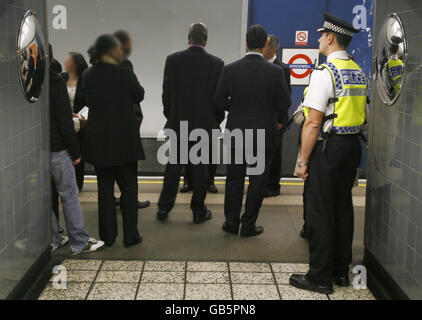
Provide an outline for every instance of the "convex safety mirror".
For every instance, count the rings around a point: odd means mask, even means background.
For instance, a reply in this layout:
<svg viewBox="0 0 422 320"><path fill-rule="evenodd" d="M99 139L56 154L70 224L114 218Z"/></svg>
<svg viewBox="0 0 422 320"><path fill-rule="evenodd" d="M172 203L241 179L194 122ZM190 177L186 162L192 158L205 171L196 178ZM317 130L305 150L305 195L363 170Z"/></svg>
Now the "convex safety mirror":
<svg viewBox="0 0 422 320"><path fill-rule="evenodd" d="M44 36L36 14L32 11L28 11L23 18L18 31L17 56L17 71L23 94L28 102L32 103L36 102L41 94L43 84L44 84L47 63L46 46Z"/></svg>

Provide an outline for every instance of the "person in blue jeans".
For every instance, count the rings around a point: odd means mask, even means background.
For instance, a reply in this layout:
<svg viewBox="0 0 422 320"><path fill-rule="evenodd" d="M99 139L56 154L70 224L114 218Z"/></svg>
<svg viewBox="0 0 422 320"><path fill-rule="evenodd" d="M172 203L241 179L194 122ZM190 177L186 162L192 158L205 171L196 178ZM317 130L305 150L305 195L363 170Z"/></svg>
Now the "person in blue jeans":
<svg viewBox="0 0 422 320"><path fill-rule="evenodd" d="M74 128L70 103L65 82L61 77L50 68L50 130L51 146L50 161L52 180L60 197L63 209L63 214L67 229L68 237L60 235L58 219L54 213L52 214L53 224L53 236L50 251L54 251L69 244L73 253L78 254L85 252L94 252L104 246L104 242L91 238L85 227L83 211L78 198L79 190L76 182L74 166L81 162L81 155L77 137ZM54 60L51 45L49 47L50 64Z"/></svg>

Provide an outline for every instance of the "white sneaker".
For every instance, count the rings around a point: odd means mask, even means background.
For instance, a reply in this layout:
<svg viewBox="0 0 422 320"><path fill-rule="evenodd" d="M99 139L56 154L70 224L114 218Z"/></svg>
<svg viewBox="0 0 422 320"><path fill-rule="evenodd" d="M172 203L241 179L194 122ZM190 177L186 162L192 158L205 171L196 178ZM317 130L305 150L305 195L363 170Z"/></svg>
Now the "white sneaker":
<svg viewBox="0 0 422 320"><path fill-rule="evenodd" d="M64 247L65 246L69 243L69 238L66 236L62 235L62 240L59 246L58 246L51 244L50 247L50 251L53 252L60 248Z"/></svg>
<svg viewBox="0 0 422 320"><path fill-rule="evenodd" d="M95 252L102 248L105 244L103 241L97 240L93 238L90 238L86 246L82 251L81 253L90 253Z"/></svg>

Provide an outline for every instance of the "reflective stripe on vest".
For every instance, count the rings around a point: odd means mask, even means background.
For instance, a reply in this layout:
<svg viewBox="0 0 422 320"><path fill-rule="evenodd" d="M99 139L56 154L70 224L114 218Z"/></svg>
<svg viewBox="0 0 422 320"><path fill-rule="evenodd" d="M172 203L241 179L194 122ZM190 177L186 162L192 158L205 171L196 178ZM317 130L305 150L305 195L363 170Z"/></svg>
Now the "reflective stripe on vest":
<svg viewBox="0 0 422 320"><path fill-rule="evenodd" d="M334 119L333 126L333 130L338 134L355 134L360 132L363 124L365 123L365 107L367 102L368 88L368 83L365 75L361 68L352 60L334 59L321 66L329 70L332 76L335 86L335 94L338 99L334 107L334 112L338 117ZM305 107L304 110L305 118L309 113L309 108Z"/></svg>
<svg viewBox="0 0 422 320"><path fill-rule="evenodd" d="M400 87L403 74L403 64L402 60L398 59L389 59L387 63L389 76L391 77L393 83L392 84L394 88L395 93L398 93Z"/></svg>

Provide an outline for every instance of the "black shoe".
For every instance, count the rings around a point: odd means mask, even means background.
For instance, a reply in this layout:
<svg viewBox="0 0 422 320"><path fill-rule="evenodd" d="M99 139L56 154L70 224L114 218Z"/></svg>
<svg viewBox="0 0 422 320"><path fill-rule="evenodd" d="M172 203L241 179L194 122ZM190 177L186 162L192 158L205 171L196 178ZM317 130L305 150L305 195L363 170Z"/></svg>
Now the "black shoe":
<svg viewBox="0 0 422 320"><path fill-rule="evenodd" d="M140 244L142 241L143 240L141 236L139 239L133 242L129 243L124 243L124 247L127 248L129 248L136 245Z"/></svg>
<svg viewBox="0 0 422 320"><path fill-rule="evenodd" d="M214 183L213 183L208 186L208 190L206 190L210 193L212 193L217 194L218 192L218 190Z"/></svg>
<svg viewBox="0 0 422 320"><path fill-rule="evenodd" d="M169 211L161 210L160 209L157 213L157 219L161 221L164 221L168 219Z"/></svg>
<svg viewBox="0 0 422 320"><path fill-rule="evenodd" d="M265 228L257 226L259 227L254 227L253 229L249 230L244 230L242 229L240 233L241 237L247 238L250 237L254 237L260 235L264 232L264 229Z"/></svg>
<svg viewBox="0 0 422 320"><path fill-rule="evenodd" d="M333 279L334 283L338 285L340 287L346 287L350 286L350 281L349 276L335 276Z"/></svg>
<svg viewBox="0 0 422 320"><path fill-rule="evenodd" d="M280 189L277 190L265 189L264 194L264 198L276 197L280 195L281 193L280 194Z"/></svg>
<svg viewBox="0 0 422 320"><path fill-rule="evenodd" d="M180 190L181 193L187 193L193 190L191 186L187 184L185 184Z"/></svg>
<svg viewBox="0 0 422 320"><path fill-rule="evenodd" d="M238 235L239 232L238 229L236 229L230 226L225 222L222 227L223 231L226 231L224 232L232 234L234 235Z"/></svg>
<svg viewBox="0 0 422 320"><path fill-rule="evenodd" d="M194 224L201 224L212 219L212 213L209 209L203 216L194 216L193 221Z"/></svg>
<svg viewBox="0 0 422 320"><path fill-rule="evenodd" d="M306 229L302 229L300 232L300 236L304 239L308 240L308 236L305 230Z"/></svg>
<svg viewBox="0 0 422 320"><path fill-rule="evenodd" d="M151 202L150 201L140 202L138 200L137 207L138 205L138 209L143 209L148 208L151 204Z"/></svg>
<svg viewBox="0 0 422 320"><path fill-rule="evenodd" d="M119 198L115 198L115 206L120 206L121 204L121 199Z"/></svg>
<svg viewBox="0 0 422 320"><path fill-rule="evenodd" d="M306 275L298 274L294 274L289 278L289 283L293 286L300 289L319 293L324 294L331 294L334 292L331 284L326 286L316 284L311 281L307 279Z"/></svg>
<svg viewBox="0 0 422 320"><path fill-rule="evenodd" d="M64 229L61 227L59 227L58 232L59 234L63 234L64 233Z"/></svg>

